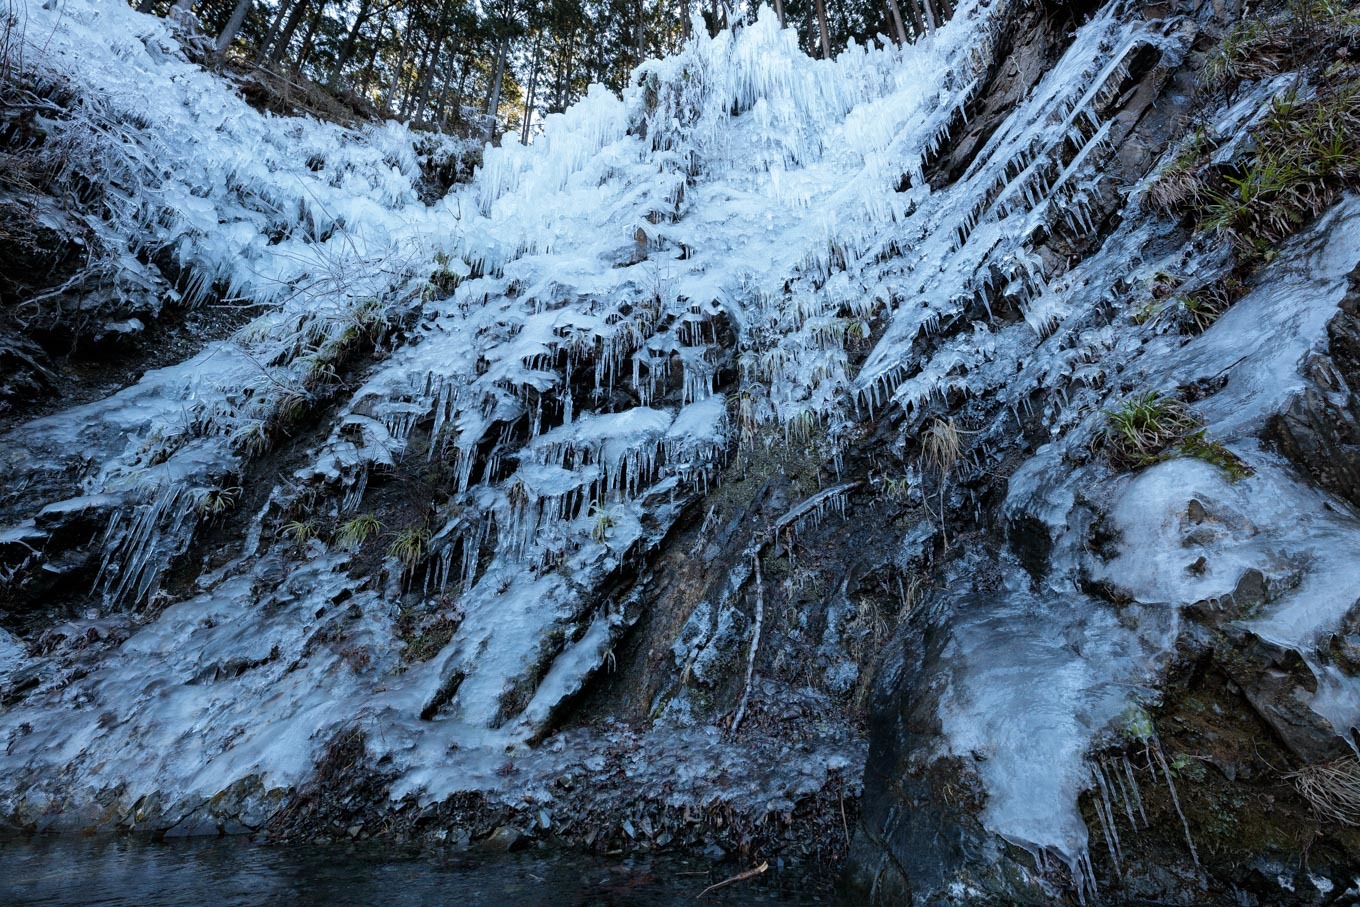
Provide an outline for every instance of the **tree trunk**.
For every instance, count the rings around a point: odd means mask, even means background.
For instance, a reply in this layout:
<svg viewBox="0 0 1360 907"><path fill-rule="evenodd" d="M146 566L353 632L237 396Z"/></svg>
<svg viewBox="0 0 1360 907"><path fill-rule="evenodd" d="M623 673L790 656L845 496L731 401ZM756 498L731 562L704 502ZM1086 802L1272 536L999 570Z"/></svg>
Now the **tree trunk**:
<svg viewBox="0 0 1360 907"><path fill-rule="evenodd" d="M493 141L502 83L508 50L508 43L507 39L501 39L498 46L496 67L491 89L491 94L487 105L488 123L486 137L487 142Z"/></svg>
<svg viewBox="0 0 1360 907"><path fill-rule="evenodd" d="M358 37L363 26L371 15L372 7L371 0L361 0L355 20L339 50L335 61L327 78L327 82L334 83L338 82L343 67L350 61L356 48Z"/></svg>
<svg viewBox="0 0 1360 907"><path fill-rule="evenodd" d="M448 97L451 90L452 80L446 77L443 81L436 104L435 116L438 123L438 131L442 133L446 130L448 117Z"/></svg>
<svg viewBox="0 0 1360 907"><path fill-rule="evenodd" d="M775 8L781 29L785 28L786 24L784 8L782 0L775 0Z"/></svg>
<svg viewBox="0 0 1360 907"><path fill-rule="evenodd" d="M885 0L890 14L890 20L895 31L898 44L904 44L908 41L899 5L897 0Z"/></svg>
<svg viewBox="0 0 1360 907"><path fill-rule="evenodd" d="M253 0L239 0L230 18L219 35L215 46L216 52L220 55L224 54L226 50L236 38L251 7Z"/></svg>
<svg viewBox="0 0 1360 907"><path fill-rule="evenodd" d="M309 21L299 52L292 70L295 74L300 72L303 65L309 57L314 45L314 40L328 0L317 0L313 14Z"/></svg>
<svg viewBox="0 0 1360 907"><path fill-rule="evenodd" d="M925 18L927 33L933 33L936 27L936 19L934 10L932 4L932 0L920 0L922 10Z"/></svg>
<svg viewBox="0 0 1360 907"><path fill-rule="evenodd" d="M635 0L635 24L634 45L636 62L640 65L644 58L645 39L644 18L644 0Z"/></svg>
<svg viewBox="0 0 1360 907"><path fill-rule="evenodd" d="M433 116L438 122L438 131L444 132L447 122L447 110L448 98L452 87L451 68L454 61L458 58L462 35L455 35L455 39L448 56L449 62L446 68L448 71L444 75L438 97L436 101Z"/></svg>
<svg viewBox="0 0 1360 907"><path fill-rule="evenodd" d="M270 64L276 64L283 59L294 35L305 17L308 10L308 0L297 0L282 31L268 53L262 55Z"/></svg>
<svg viewBox="0 0 1360 907"><path fill-rule="evenodd" d="M816 0L815 5L820 35L820 40L824 59L830 59L831 53L827 20L825 9L824 0Z"/></svg>
<svg viewBox="0 0 1360 907"><path fill-rule="evenodd" d="M403 71L408 60L408 52L409 24L401 44L401 53L398 59L397 65L394 69L383 103L383 110L385 115L391 115L393 105Z"/></svg>
<svg viewBox="0 0 1360 907"><path fill-rule="evenodd" d="M285 16L290 8L286 0L280 1L263 39L257 47L255 61L257 65L263 63L269 49L277 38L281 26Z"/></svg>
<svg viewBox="0 0 1360 907"><path fill-rule="evenodd" d="M414 80L409 91L405 95L400 106L398 115L400 119L408 119L416 99L416 95L421 89L434 47L436 36L431 33L415 62Z"/></svg>
<svg viewBox="0 0 1360 907"><path fill-rule="evenodd" d="M443 20L439 31L437 40L432 57L420 76L419 91L412 120L418 123L423 117L427 107L436 72L444 51L444 46L448 39L448 27L447 20Z"/></svg>
<svg viewBox="0 0 1360 907"><path fill-rule="evenodd" d="M376 58L379 50L382 45L382 38L388 23L388 15L385 11L379 23L378 29L369 52L368 58L363 68L359 86L360 93L366 94L376 74Z"/></svg>
<svg viewBox="0 0 1360 907"><path fill-rule="evenodd" d="M537 85L540 67L540 53L541 33L537 33L535 37L533 56L529 81L526 93L525 110L521 131L521 144L528 145Z"/></svg>

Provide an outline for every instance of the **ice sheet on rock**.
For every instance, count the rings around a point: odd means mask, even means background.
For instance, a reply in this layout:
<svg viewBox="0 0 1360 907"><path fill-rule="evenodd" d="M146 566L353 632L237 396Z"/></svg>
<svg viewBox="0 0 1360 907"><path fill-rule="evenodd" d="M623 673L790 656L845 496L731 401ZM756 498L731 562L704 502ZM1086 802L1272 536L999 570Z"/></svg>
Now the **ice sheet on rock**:
<svg viewBox="0 0 1360 907"><path fill-rule="evenodd" d="M9 677L27 661L27 651L21 642L5 630L0 629L0 689L3 689Z"/></svg>
<svg viewBox="0 0 1360 907"><path fill-rule="evenodd" d="M1211 436L1230 441L1254 430L1266 416L1282 410L1288 400L1308 386L1301 367L1308 355L1326 345L1326 327L1348 289L1348 276L1360 261L1360 200L1351 195L1341 201L1262 274L1258 285L1189 345L1162 372L1167 383L1226 376L1227 385L1194 408L1209 423Z"/></svg>
<svg viewBox="0 0 1360 907"><path fill-rule="evenodd" d="M311 768L326 733L352 718L359 683L351 667L353 654L391 631L382 606L365 592L339 606L328 600L346 585L332 557L291 569L272 556L249 574L228 580L211 592L173 606L135 634L77 684L58 673L21 704L0 717L0 738L9 741L3 764L6 777L27 787L6 792L10 807L26 801L33 810L57 782L48 767L61 764L78 785L69 792L79 800L124 784L138 797L158 792L162 803L199 802L250 775L259 774L266 789L298 783ZM61 714L61 722L44 722L40 716Z"/></svg>
<svg viewBox="0 0 1360 907"><path fill-rule="evenodd" d="M1085 755L1130 705L1153 692L1181 607L1230 594L1247 569L1259 569L1282 592L1243 626L1278 644L1299 650L1319 680L1311 706L1343 735L1360 720L1360 696L1316 650L1355 604L1360 574L1360 522L1350 510L1302 483L1279 459L1253 441L1266 419L1306 385L1300 369L1320 346L1360 250L1342 225L1354 217L1354 201L1346 201L1306 232L1259 276L1257 287L1205 333L1188 341L1089 335L1083 343L1099 350L1105 369L1123 370L1127 380L1170 393L1180 384L1226 377L1224 388L1193 405L1211 439L1225 439L1256 473L1236 483L1205 461L1178 457L1129 475L1118 475L1088 453L1118 395L1074 386L1073 405L1086 398L1085 415L1019 467L1010 478L1004 516L1037 520L1014 528L1016 533L1046 532L1051 543L1047 574L1030 589L972 598L958 619L949 653L957 660L942 715L952 752L977 755L976 766L989 792L985 816L990 827L1035 849L1051 848L1070 862L1083 858L1085 833L1075 809L1076 795L1090 784ZM1056 352L1030 363L1006 393L1015 394L1075 371ZM1078 591L1078 577L1108 582L1137 601L1124 620ZM1111 560L1096 557L1083 542L1095 511L1107 514L1117 540ZM1066 278L1064 285L1078 288L1089 267L1101 268L1104 251ZM1190 517L1190 500L1198 501L1207 515L1201 524ZM1316 292L1307 289L1305 274L1317 276ZM1085 290L1098 303L1099 283ZM1115 260L1130 257L1115 244Z"/></svg>
<svg viewBox="0 0 1360 907"><path fill-rule="evenodd" d="M1121 617L1111 608L1069 588L1036 594L1019 588L974 595L960 603L950 628L950 640L943 653L949 687L941 699L940 716L952 752L974 759L988 795L983 817L988 827L1019 845L1036 850L1049 849L1072 861L1087 852L1087 830L1077 807L1077 796L1091 784L1085 756L1094 733L1114 723L1129 705L1131 691L1152 683L1176 636L1179 615L1174 607L1136 607Z"/></svg>
<svg viewBox="0 0 1360 907"><path fill-rule="evenodd" d="M598 668L604 666L612 650L615 631L622 625L622 614L615 612L607 612L596 616L580 640L569 644L565 652L557 657L535 691L533 698L521 713L519 720L531 727L542 727L561 703L581 690L587 678Z"/></svg>
<svg viewBox="0 0 1360 907"><path fill-rule="evenodd" d="M1137 476L1120 496L1110 515L1121 537L1118 556L1095 573L1143 601L1162 601L1176 607L1230 595L1247 570L1259 570L1276 593L1258 615L1241 623L1271 643L1300 652L1319 678L1314 706L1344 738L1360 723L1360 697L1350 683L1320 664L1317 652L1360 601L1360 520L1350 511L1332 505L1327 495L1302 484L1261 449L1254 447L1244 450L1257 468L1254 475L1232 483L1217 468L1198 460L1178 459L1152 467ZM1199 502L1204 518L1192 519L1188 509L1191 500Z"/></svg>

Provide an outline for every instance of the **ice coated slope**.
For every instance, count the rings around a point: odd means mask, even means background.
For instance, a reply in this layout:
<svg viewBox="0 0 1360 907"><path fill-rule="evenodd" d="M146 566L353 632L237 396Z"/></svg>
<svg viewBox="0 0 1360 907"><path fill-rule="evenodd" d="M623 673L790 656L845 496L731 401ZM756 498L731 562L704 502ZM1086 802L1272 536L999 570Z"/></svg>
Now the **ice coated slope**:
<svg viewBox="0 0 1360 907"><path fill-rule="evenodd" d="M251 791L244 814L258 818L309 771L322 744L340 727L358 726L400 777L393 794L432 800L491 780L508 747L521 750L607 656L622 626L622 604L601 593L712 479L731 438L769 426L798 437L820 422L839 445L859 419L892 408L911 435L946 401L986 401L1004 415L977 429L968 468L988 469L1040 392L1053 440L1013 477L1006 512L1035 515L1057 540L1051 574L1035 585L1011 563L1004 593L959 597L940 714L952 753L973 760L989 794L983 820L997 834L1079 865L1087 845L1075 797L1094 783L1085 755L1155 683L1185 604L1236 581L1235 569L1303 550L1329 564L1359 536L1348 514L1280 528L1279 509L1317 503L1247 437L1297 381L1299 362L1317 344L1359 250L1342 240L1285 254L1261 288L1193 342L1111 316L1164 261L1145 250L1165 227L1130 208L1103 248L1070 271L1038 256L1039 236L1057 229L1082 232L1110 150L1111 110L1136 52L1177 60L1182 37L1167 24L1126 20L1116 3L1082 26L1059 63L1000 126L955 185L932 192L922 172L988 62L1003 3L965 3L949 25L912 48L851 48L834 61L808 60L770 16L643 67L622 100L597 89L567 113L551 117L535 146L490 149L475 181L431 207L416 201L411 137L394 126L357 135L307 122L260 117L173 53L162 25L116 4L71 0L63 17L37 11L28 35L40 64L84 87L85 104L132 139L128 209L103 229L125 246L152 225L200 280L266 305L246 331L105 400L21 427L4 440L19 476L41 476L10 533L42 550L44 507L94 509L108 519L101 607L69 627L69 639L129 639L98 657L69 644L45 655L0 648L0 671L37 673L38 686L0 718L0 783L6 812L65 825L187 814L229 786ZM364 511L370 475L416 457L451 463L450 497L433 512L426 597L455 599L462 623L430 661L403 666L396 622L400 566L388 558L389 587L349 576L357 555L313 542L303 554L278 529L305 506L341 520ZM248 475L256 437L289 407L306 406L339 350L385 322L408 325L341 403L327 435L274 490L235 558L145 623L123 612L154 594L163 570L188 544L212 487ZM1255 479L1229 487L1194 463L1168 462L1131 479L1080 455L1123 388L1172 386L1213 372L1230 375L1225 393L1201 404L1210 435L1230 443L1258 470ZM1213 570L1194 582L1148 566L1176 545L1174 512L1189 485L1226 516ZM1113 501L1129 564L1092 564L1069 517L1084 494ZM1339 604L1307 597L1304 585L1260 617L1260 630L1305 649ZM1140 604L1122 615L1078 592L1081 572L1102 569L1132 584ZM1356 717L1344 694L1320 694L1315 707L1342 728ZM870 322L885 326L863 367L852 375L845 346L870 335ZM65 449L78 446L99 464L64 488ZM1269 85L1224 119L1225 132L1260 106ZM1356 579L1337 567L1313 575L1319 587ZM1327 286L1306 293L1290 280L1310 271ZM1255 532L1225 515L1251 511Z"/></svg>
<svg viewBox="0 0 1360 907"><path fill-rule="evenodd" d="M32 818L54 797L69 803L57 825L187 811L243 778L258 795L299 783L338 727L358 721L406 776L396 789L435 799L488 773L472 770L533 733L606 657L621 626L620 607L598 593L627 560L663 536L682 504L709 481L730 433L719 371L741 375L746 427L775 420L800 433L819 417L843 424L847 383L843 343L852 326L885 298L845 274L923 194L890 191L918 161L965 88L983 13L913 49L851 50L834 62L810 61L766 13L755 27L696 42L675 58L648 66L622 101L598 90L566 114L550 118L540 143L491 150L475 183L428 207L415 199L413 139L394 126L356 135L310 122L260 117L175 53L163 23L93 0L61 15L37 13L29 34L37 67L80 88L82 116L56 130L65 142L122 165L127 196L101 228L109 247L139 249L147 229L206 287L264 307L252 325L182 365L154 372L110 398L20 427L5 439L15 474L37 478L15 507L16 535L35 551L23 570L41 570L47 528L74 512L106 519L99 607L52 638L106 641L99 654L69 644L24 666L39 685L0 719L8 811ZM451 463L451 497L433 514L426 596L456 599L459 631L433 660L400 666L394 560L386 590L349 576L349 550L298 552L279 527L305 505L343 520L362 510L370 471L419 456ZM167 604L161 578L227 487L250 479L250 464L294 411L311 406L341 353L398 320L408 331L343 403L329 436L270 497L233 561L198 579L196 595ZM154 598L163 609L149 622L126 618L122 609ZM95 793L117 789L113 807L96 807ZM130 141L101 139L113 127Z"/></svg>

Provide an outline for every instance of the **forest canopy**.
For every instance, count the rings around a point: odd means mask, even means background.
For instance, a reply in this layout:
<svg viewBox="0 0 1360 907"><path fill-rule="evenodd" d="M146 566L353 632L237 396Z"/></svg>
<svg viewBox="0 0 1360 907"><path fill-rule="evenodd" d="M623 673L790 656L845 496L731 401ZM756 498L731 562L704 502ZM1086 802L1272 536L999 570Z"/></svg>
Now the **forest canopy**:
<svg viewBox="0 0 1360 907"><path fill-rule="evenodd" d="M189 20L203 36L202 49L226 69L266 73L274 83L328 96L364 116L400 119L415 128L488 138L510 133L529 143L545 115L566 110L595 82L620 92L638 63L674 51L694 26L712 33L754 21L756 4L729 5L728 0L197 0L140 0L139 11ZM951 13L945 0L775 0L775 11L809 54L826 57L853 42L914 40Z"/></svg>

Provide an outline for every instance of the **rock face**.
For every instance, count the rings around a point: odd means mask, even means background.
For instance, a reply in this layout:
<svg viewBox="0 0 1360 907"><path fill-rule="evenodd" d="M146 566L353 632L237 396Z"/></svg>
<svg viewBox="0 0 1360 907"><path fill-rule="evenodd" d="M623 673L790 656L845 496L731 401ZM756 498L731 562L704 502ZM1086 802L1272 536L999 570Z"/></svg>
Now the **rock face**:
<svg viewBox="0 0 1360 907"><path fill-rule="evenodd" d="M1338 315L1328 324L1327 347L1305 366L1311 383L1286 409L1269 420L1265 438L1315 483L1354 505L1360 506L1360 393L1357 389L1360 371L1360 278L1352 274L1351 290L1343 300Z"/></svg>
<svg viewBox="0 0 1360 907"><path fill-rule="evenodd" d="M856 898L875 903L1112 901L1310 903L1342 898L1360 863L1354 820L1321 779L1354 778L1360 699L1360 317L1360 202L1347 196L1249 268L1211 234L1151 210L1148 177L1175 160L1193 120L1227 166L1244 166L1248 134L1295 74L1239 85L1227 98L1196 88L1205 58L1242 11L1232 4L1031 4L961 3L951 24L913 48L855 48L834 61L809 61L770 16L644 68L623 100L593 93L532 147L491 149L474 179L433 204L422 176L440 156L397 128L341 134L317 122L263 120L174 49L172 36L130 10L110 9L104 33L64 17L43 65L166 159L111 185L99 241L184 297L114 315L185 343L103 345L99 366L53 355L15 318L0 345L14 387L68 392L69 372L93 367L98 380L7 417L0 516L0 823L21 831L261 832L279 840L397 836L510 850L544 839L603 849L681 847L746 856L813 856L843 866ZM203 299L251 297L261 312L184 332ZM9 314L51 289L13 278L24 248L0 262ZM77 116L27 154L91 142ZM1232 281L1224 305L1193 318L1191 295ZM133 115L151 80L176 102ZM158 206L121 205L124 185L144 185ZM246 165L230 149L264 149Z"/></svg>

